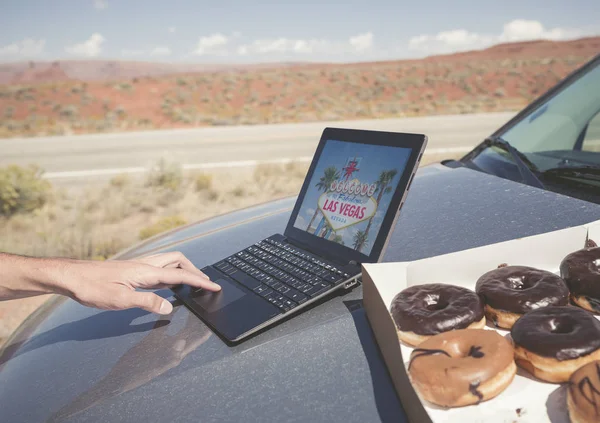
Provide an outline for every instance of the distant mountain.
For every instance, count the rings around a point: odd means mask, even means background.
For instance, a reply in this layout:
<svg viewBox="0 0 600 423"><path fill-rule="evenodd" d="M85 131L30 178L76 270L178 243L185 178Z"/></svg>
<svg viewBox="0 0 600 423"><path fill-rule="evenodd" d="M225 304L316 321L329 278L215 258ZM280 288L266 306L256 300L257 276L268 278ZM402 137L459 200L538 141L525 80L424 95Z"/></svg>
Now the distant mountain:
<svg viewBox="0 0 600 423"><path fill-rule="evenodd" d="M179 64L99 60L89 60L86 61L23 62L4 64L0 64L0 84L17 84L41 82L51 82L69 80L92 81L121 80L130 79L138 77L157 77L175 74L209 72L229 70L251 70L294 66L302 63L245 64Z"/></svg>
<svg viewBox="0 0 600 423"><path fill-rule="evenodd" d="M575 40L561 41L539 40L498 44L482 50L469 51L442 56L433 56L426 59L429 60L438 60L442 57L447 59L471 57L476 59L489 58L497 59L504 57L516 58L517 57L536 57L565 56L569 54L586 56L600 53L600 37L590 37Z"/></svg>
<svg viewBox="0 0 600 423"><path fill-rule="evenodd" d="M0 84L29 84L39 82L62 81L69 80L92 81L123 80L142 77L158 77L166 75L224 71L248 71L262 69L301 66L313 66L343 67L345 64L305 63L301 62L293 63L233 64L180 64L103 60L81 61L27 62L0 64ZM600 37L592 37L569 41L553 41L543 40L500 44L484 49L444 55L431 56L420 59L412 59L388 62L422 62L482 59L488 58L492 59L527 57L563 56L570 54L587 56L600 53ZM369 67L369 62L363 64Z"/></svg>

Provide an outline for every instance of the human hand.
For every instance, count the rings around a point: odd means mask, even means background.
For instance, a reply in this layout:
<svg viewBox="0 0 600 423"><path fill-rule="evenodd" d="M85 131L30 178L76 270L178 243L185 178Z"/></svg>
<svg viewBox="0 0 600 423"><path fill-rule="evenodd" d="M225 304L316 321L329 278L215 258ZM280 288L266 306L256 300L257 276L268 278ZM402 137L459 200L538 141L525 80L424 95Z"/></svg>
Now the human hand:
<svg viewBox="0 0 600 423"><path fill-rule="evenodd" d="M84 305L109 310L118 310L138 307L153 313L168 314L172 312L173 307L169 301L153 293L136 291L137 288L146 289L157 289L183 284L212 291L220 291L220 286L212 282L180 252L169 252L132 260L119 260L99 262L93 261L65 260L59 273L61 279L60 284L67 295Z"/></svg>

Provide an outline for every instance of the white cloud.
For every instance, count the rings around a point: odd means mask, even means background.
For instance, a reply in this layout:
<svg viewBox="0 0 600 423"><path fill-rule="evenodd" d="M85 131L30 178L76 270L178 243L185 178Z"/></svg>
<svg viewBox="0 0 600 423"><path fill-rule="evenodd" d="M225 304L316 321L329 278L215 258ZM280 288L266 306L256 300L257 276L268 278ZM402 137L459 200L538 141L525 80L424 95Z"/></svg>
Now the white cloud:
<svg viewBox="0 0 600 423"><path fill-rule="evenodd" d="M536 40L540 39L561 40L571 39L587 35L584 31L572 28L559 28L545 29L540 21L517 19L504 24L501 34L484 34L472 32L465 29L458 29L440 32L434 35L423 34L410 38L408 46L410 50L428 54L452 52L484 48L498 43Z"/></svg>
<svg viewBox="0 0 600 423"><path fill-rule="evenodd" d="M176 31L176 27L172 26L173 27L169 27L168 30L169 33L175 33Z"/></svg>
<svg viewBox="0 0 600 423"><path fill-rule="evenodd" d="M370 49L373 45L373 35L370 31L366 33L357 35L349 38L349 44L358 52Z"/></svg>
<svg viewBox="0 0 600 423"><path fill-rule="evenodd" d="M41 39L37 40L29 38L26 38L21 41L17 42L4 46L0 46L0 56L19 57L25 57L29 58L38 56L43 53L46 41L45 39Z"/></svg>
<svg viewBox="0 0 600 423"><path fill-rule="evenodd" d="M102 47L101 47L105 40L103 36L98 33L93 33L89 39L81 43L70 46L65 47L65 51L70 54L81 56L90 57L95 57L99 55L102 51Z"/></svg>
<svg viewBox="0 0 600 423"><path fill-rule="evenodd" d="M216 33L211 35L207 36L200 37L196 48L193 52L193 54L200 55L224 55L228 54L227 45L229 41L227 37L220 33Z"/></svg>
<svg viewBox="0 0 600 423"><path fill-rule="evenodd" d="M171 52L170 48L165 46L158 46L154 48L153 48L150 53L151 56L168 56L172 53Z"/></svg>
<svg viewBox="0 0 600 423"><path fill-rule="evenodd" d="M243 54L248 54L291 53L301 53L299 54L313 53L325 50L328 45L328 41L314 39L306 40L282 38L277 38L275 39L262 39L256 40L249 44L243 45L238 48L238 53Z"/></svg>
<svg viewBox="0 0 600 423"><path fill-rule="evenodd" d="M324 39L293 39L284 37L268 39L258 39L249 43L243 44L237 47L237 53L240 55L248 55L252 54L259 55L275 54L288 56L293 55L316 55L337 54L360 53L369 50L373 47L373 34L370 32L350 37L347 42L342 42Z"/></svg>
<svg viewBox="0 0 600 423"><path fill-rule="evenodd" d="M540 22L536 21L517 19L505 24L503 28L503 32L500 37L500 41L504 42L508 42L530 40L540 39L561 40L576 38L585 35L584 32L578 29L570 28L559 28L559 27L548 30L546 30Z"/></svg>
<svg viewBox="0 0 600 423"><path fill-rule="evenodd" d="M105 9L108 7L108 3L104 0L94 0L94 8L101 10Z"/></svg>

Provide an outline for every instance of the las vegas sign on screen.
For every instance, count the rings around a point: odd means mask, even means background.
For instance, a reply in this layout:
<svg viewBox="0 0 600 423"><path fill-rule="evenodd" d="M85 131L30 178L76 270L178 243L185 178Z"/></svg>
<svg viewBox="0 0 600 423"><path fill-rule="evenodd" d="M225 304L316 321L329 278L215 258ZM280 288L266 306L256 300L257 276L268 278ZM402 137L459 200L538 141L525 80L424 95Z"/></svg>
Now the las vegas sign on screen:
<svg viewBox="0 0 600 423"><path fill-rule="evenodd" d="M349 181L337 182L332 183L329 191L321 195L318 200L318 206L330 226L334 232L370 219L375 213L377 209L377 202L373 199L373 195L376 189L376 184L361 184L357 178Z"/></svg>

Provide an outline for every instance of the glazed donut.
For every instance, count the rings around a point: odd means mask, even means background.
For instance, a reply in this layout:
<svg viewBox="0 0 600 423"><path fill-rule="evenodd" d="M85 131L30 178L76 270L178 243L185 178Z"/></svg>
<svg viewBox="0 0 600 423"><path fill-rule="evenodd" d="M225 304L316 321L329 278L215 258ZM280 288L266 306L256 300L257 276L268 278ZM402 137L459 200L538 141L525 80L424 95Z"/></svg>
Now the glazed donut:
<svg viewBox="0 0 600 423"><path fill-rule="evenodd" d="M600 315L600 247L596 247L594 241L588 240L588 248L583 249L572 253L566 256L561 263L560 268L561 276L566 282L569 288L572 301L577 305L582 308Z"/></svg>
<svg viewBox="0 0 600 423"><path fill-rule="evenodd" d="M396 324L399 339L408 344L414 346L418 345L433 335L456 329L475 328L482 328L486 325L482 301L476 293L466 288L444 284L425 284L408 287L395 296L392 302L390 311L393 319Z"/></svg>
<svg viewBox="0 0 600 423"><path fill-rule="evenodd" d="M464 329L444 333L433 336L412 351L408 371L413 385L422 398L434 404L445 407L456 407L474 404L493 398L505 389L512 382L517 370L514 360L513 349L509 341L493 330L475 329Z"/></svg>
<svg viewBox="0 0 600 423"><path fill-rule="evenodd" d="M511 334L514 346L516 363L538 378L549 382L558 383L567 381L574 371L580 367L592 361L600 359L600 321L588 312L573 306L554 306L538 309L527 313L516 322L511 330Z"/></svg>
<svg viewBox="0 0 600 423"><path fill-rule="evenodd" d="M567 403L570 419L572 423L596 423L600 421L600 361L594 361L583 366L573 373L569 379L568 386Z"/></svg>
<svg viewBox="0 0 600 423"><path fill-rule="evenodd" d="M493 322L495 326L509 330L513 325L523 314L541 307L556 305L568 305L569 291L565 281L553 273L524 266L510 266L503 266L486 273L479 278L476 284L476 291L482 298L485 304L485 314L487 319Z"/></svg>

